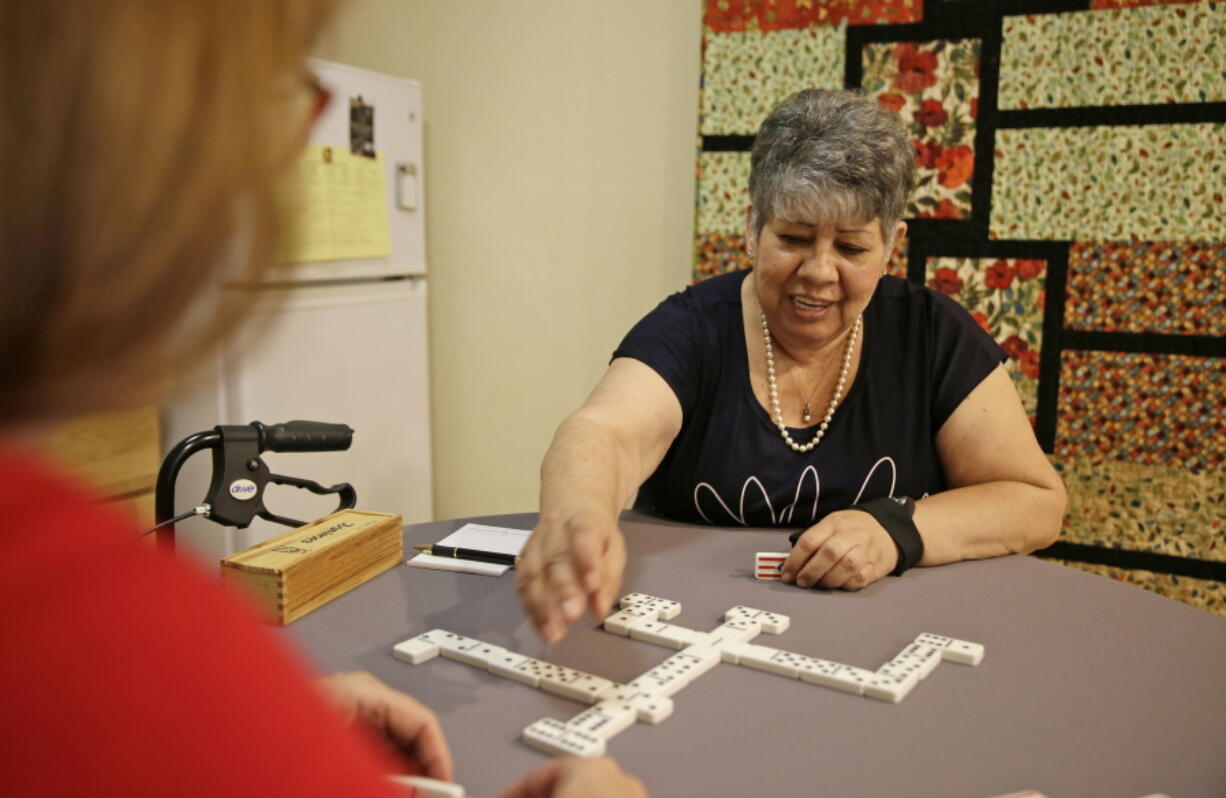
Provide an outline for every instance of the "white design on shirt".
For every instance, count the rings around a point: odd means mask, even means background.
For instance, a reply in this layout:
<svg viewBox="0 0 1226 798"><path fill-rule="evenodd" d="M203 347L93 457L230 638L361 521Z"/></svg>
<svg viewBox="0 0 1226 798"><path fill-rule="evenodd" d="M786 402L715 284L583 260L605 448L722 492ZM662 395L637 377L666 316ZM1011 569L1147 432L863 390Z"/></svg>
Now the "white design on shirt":
<svg viewBox="0 0 1226 798"><path fill-rule="evenodd" d="M858 504L860 501L869 482L879 466L884 462L889 462L891 477L891 484L887 497L893 498L896 485L897 475L897 470L895 462L890 457L886 456L879 459L870 469L857 495L851 504Z"/></svg>
<svg viewBox="0 0 1226 798"><path fill-rule="evenodd" d="M771 525L789 524L800 501L806 478L812 472L813 484L813 497L809 521L815 521L820 497L820 477L814 465L809 465L800 473L792 503L785 506L776 514L769 497L769 493L756 475L750 475L744 482L741 490L738 511L734 513L718 492L709 482L696 483L693 494L695 509L708 524L715 524L701 507L700 496L704 488L713 497L732 520L743 526L749 525L745 517L745 498L751 484L757 487L769 512ZM877 460L869 470L852 504L859 503L871 479L883 463L888 466L891 480L888 497L893 499L897 480L897 468L894 460L887 455Z"/></svg>

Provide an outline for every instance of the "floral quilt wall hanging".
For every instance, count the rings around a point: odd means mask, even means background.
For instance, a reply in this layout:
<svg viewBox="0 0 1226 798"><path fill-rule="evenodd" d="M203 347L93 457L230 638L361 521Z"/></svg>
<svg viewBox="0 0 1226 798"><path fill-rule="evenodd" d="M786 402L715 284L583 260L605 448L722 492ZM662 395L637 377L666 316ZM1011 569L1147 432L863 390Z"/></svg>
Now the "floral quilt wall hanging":
<svg viewBox="0 0 1226 798"><path fill-rule="evenodd" d="M776 103L802 88L859 88L900 115L914 139L918 183L907 210L909 234L891 257L890 271L955 297L1001 345L1037 437L1070 488L1070 507L1060 542L1040 555L1162 593L1226 617L1226 219L1226 2L1108 0L983 2L976 0L705 0L694 280L746 267L744 230L750 150L758 124Z"/></svg>

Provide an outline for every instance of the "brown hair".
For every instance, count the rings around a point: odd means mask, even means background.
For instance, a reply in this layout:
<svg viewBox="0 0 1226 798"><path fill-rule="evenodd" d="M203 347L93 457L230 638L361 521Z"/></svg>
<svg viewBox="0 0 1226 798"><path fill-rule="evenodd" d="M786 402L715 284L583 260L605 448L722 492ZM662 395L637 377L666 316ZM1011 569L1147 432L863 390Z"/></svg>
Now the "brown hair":
<svg viewBox="0 0 1226 798"><path fill-rule="evenodd" d="M236 280L255 280L272 264L276 230L272 182L294 153L304 121L291 100L301 98L302 59L329 16L336 0L110 0L82 3L71 0L5 0L0 3L0 424L152 400L166 368L206 352L250 309L251 298L236 297L202 310L200 300L224 269Z"/></svg>

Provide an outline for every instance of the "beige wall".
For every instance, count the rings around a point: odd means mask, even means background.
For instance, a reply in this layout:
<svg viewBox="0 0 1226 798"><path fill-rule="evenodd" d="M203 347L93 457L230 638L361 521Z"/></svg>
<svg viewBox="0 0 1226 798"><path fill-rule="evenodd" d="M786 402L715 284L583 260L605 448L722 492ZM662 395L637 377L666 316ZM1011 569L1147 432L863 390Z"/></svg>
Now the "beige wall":
<svg viewBox="0 0 1226 798"><path fill-rule="evenodd" d="M691 254L702 0L354 0L318 50L319 57L420 80L424 94L435 508L438 518L537 509L538 465L557 423L587 396L624 331L659 300L687 283Z"/></svg>

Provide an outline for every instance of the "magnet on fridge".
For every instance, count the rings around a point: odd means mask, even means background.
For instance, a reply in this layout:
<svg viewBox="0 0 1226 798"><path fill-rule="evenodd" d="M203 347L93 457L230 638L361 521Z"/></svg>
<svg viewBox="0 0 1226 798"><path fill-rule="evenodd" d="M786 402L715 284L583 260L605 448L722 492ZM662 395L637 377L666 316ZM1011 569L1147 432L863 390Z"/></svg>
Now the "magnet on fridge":
<svg viewBox="0 0 1226 798"><path fill-rule="evenodd" d="M418 185L416 164L397 163L396 168L396 199L398 208L411 211L416 210L418 206Z"/></svg>

